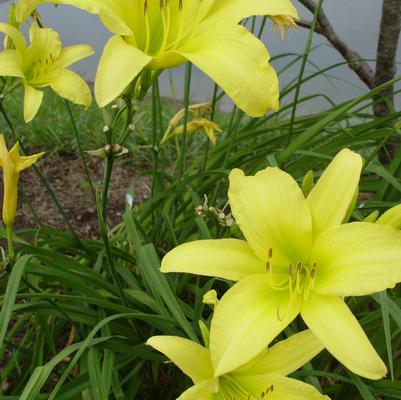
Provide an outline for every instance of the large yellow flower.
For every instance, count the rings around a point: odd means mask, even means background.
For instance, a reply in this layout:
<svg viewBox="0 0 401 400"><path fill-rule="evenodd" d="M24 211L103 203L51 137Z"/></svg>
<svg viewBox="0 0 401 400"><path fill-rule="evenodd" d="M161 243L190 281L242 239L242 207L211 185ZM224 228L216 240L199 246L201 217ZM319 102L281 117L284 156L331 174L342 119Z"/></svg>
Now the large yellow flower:
<svg viewBox="0 0 401 400"><path fill-rule="evenodd" d="M14 27L5 23L0 23L0 31L6 34L13 43L16 49L6 49L0 53L0 76L8 76L21 78L25 88L24 111L24 118L27 123L34 118L38 111L43 98L43 92L39 89L49 86L59 95L75 103L87 106L91 104L91 94L88 86L81 77L66 68L70 65L93 54L93 49L88 45L80 45L67 47L62 49L59 34L51 29L40 28L37 24L33 23L29 32L31 46L27 47L24 36Z"/></svg>
<svg viewBox="0 0 401 400"><path fill-rule="evenodd" d="M262 116L268 108L278 109L278 81L275 71L268 63L269 55L263 43L244 28L238 24L242 19L254 15L267 15L273 17L288 16L297 19L297 12L289 0L109 0L20 0L17 6L17 17L23 21L35 7L44 2L69 4L99 15L105 25L114 35L107 44L100 62L95 84L95 95L99 106L105 106L113 100L147 67L154 71L177 66L190 61L219 84L240 108L252 116ZM288 19L278 19L278 21L288 21Z"/></svg>
<svg viewBox="0 0 401 400"><path fill-rule="evenodd" d="M162 272L186 272L219 277L240 281L225 294L216 310L211 329L211 348L214 355L213 364L218 374L230 370L253 357L300 313L304 321L330 352L353 372L371 379L378 379L386 375L386 367L370 343L358 322L344 301L344 296L362 296L394 287L401 279L401 232L388 225L360 222L344 223L357 190L362 164L362 158L349 150L343 150L336 156L306 199L295 180L291 176L277 168L268 168L248 177L239 169L231 171L229 195L232 212L247 241L232 239L197 241L179 246L164 257Z"/></svg>
<svg viewBox="0 0 401 400"><path fill-rule="evenodd" d="M297 380L285 377L306 364L324 348L310 331L304 331L276 344L263 352L250 362L234 370L222 375L217 375L213 369L212 356L210 350L194 342L183 338L170 336L156 336L149 339L147 343L164 354L170 359L187 375L192 379L194 385L182 394L178 400L255 400L263 398L271 400L329 400L329 397L322 395L312 386Z"/></svg>
<svg viewBox="0 0 401 400"><path fill-rule="evenodd" d="M20 156L19 151L19 143L17 142L9 152L3 134L0 134L0 166L3 171L3 214L2 212L4 226L5 225L9 227L13 225L15 219L17 206L18 184L20 172L28 168L36 162L44 153L40 153L29 156Z"/></svg>

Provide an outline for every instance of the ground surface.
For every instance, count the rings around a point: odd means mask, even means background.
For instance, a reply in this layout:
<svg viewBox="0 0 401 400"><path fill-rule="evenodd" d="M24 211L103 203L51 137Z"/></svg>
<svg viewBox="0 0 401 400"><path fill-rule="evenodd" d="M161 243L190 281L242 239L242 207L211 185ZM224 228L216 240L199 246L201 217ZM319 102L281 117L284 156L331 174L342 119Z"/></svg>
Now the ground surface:
<svg viewBox="0 0 401 400"><path fill-rule="evenodd" d="M45 173L49 182L56 194L59 201L67 213L73 226L80 236L91 238L98 237L98 232L96 212L90 191L80 159L66 155L59 155L55 154L47 157L40 165L41 170ZM16 223L16 229L24 229L38 227L38 222L28 203L32 205L37 215L44 225L65 230L65 225L48 193L32 168L21 174L19 205ZM110 189L109 225L114 226L120 222L125 208L126 195L128 188L134 188L134 202L140 202L145 201L149 194L148 178L139 175L139 169L130 165L117 164L114 168ZM95 187L101 184L103 173L102 161L88 158L88 166Z"/></svg>

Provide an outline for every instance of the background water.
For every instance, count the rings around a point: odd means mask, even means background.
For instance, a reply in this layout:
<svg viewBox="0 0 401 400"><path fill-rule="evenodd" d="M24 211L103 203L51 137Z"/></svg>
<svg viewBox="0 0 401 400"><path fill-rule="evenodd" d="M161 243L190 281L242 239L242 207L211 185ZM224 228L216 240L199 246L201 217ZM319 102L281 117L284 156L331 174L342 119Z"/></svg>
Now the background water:
<svg viewBox="0 0 401 400"><path fill-rule="evenodd" d="M336 31L350 46L355 49L366 59L375 59L381 13L381 0L325 0L324 8ZM90 43L96 51L96 55L74 65L73 69L90 81L94 79L97 64L104 45L110 35L100 22L97 17L68 6L42 5L39 10L44 19L45 24L52 27L60 32L64 45L83 43ZM302 90L302 96L318 93L328 94L333 101L338 102L363 94L367 89L357 76L345 66L330 71L325 77L320 77L305 85ZM283 44L278 31L272 33L271 26L265 30L263 40L267 45L272 56L284 53L302 53L305 47L308 31L300 27L297 32L289 31ZM316 71L316 67L323 68L343 61L342 57L332 48L323 37L316 35L313 44L314 49L309 60L315 65L309 64L306 73ZM212 82L199 71L195 70L191 91L193 101L201 101L210 99L213 88ZM162 76L161 87L163 95L182 98L184 68L180 67L173 71L172 76L174 84L173 91L170 82L169 75L166 71ZM298 75L299 65L286 72L281 78L281 86ZM303 106L303 112L317 111L325 106L319 100ZM6 21L8 6L7 1L0 0L0 20ZM307 19L311 19L311 15L295 2L301 16ZM282 60L273 63L277 70L285 65L286 61ZM225 108L229 107L229 101L225 100L222 105ZM398 56L400 60L400 44Z"/></svg>

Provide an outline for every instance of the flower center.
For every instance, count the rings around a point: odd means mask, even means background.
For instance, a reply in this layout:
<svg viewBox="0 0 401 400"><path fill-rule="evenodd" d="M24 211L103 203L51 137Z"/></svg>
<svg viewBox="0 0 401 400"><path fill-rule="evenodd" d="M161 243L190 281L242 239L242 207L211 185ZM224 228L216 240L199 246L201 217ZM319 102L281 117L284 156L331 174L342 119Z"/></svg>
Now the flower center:
<svg viewBox="0 0 401 400"><path fill-rule="evenodd" d="M57 66L52 53L50 53L43 57L39 57L33 60L29 71L27 74L27 79L31 85L43 86L49 83L60 75L61 71L61 68Z"/></svg>
<svg viewBox="0 0 401 400"><path fill-rule="evenodd" d="M269 248L268 256L268 260L266 264L266 270L271 288L275 290L288 290L291 298L297 295L302 296L304 300L308 299L310 292L314 289L317 269L317 262L313 262L310 264L305 264L300 261L289 265L287 269L273 264L273 250Z"/></svg>
<svg viewBox="0 0 401 400"><path fill-rule="evenodd" d="M202 19L202 0L144 0L143 7L143 21L141 33L138 26L134 27L135 34L138 47L146 53L153 56L157 56L164 52L172 51L178 48L182 42L189 38Z"/></svg>

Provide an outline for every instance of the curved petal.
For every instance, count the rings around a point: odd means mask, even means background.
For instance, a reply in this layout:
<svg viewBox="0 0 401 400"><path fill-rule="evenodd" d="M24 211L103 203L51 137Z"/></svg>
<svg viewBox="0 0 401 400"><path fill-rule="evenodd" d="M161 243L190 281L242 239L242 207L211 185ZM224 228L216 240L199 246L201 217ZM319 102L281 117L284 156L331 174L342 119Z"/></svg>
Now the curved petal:
<svg viewBox="0 0 401 400"><path fill-rule="evenodd" d="M319 339L331 354L350 370L359 375L369 379L380 379L386 375L387 370L385 365L378 355L356 319L343 300L337 297L330 297L311 294L309 299L303 303L301 313L304 320L308 326Z"/></svg>
<svg viewBox="0 0 401 400"><path fill-rule="evenodd" d="M104 107L120 95L128 84L151 62L151 57L134 47L128 44L120 36L114 36L107 43L100 61L95 82L95 97L100 107Z"/></svg>
<svg viewBox="0 0 401 400"><path fill-rule="evenodd" d="M401 229L401 204L399 204L391 208L384 213L377 219L376 223L382 225L386 225L391 226L396 229Z"/></svg>
<svg viewBox="0 0 401 400"><path fill-rule="evenodd" d="M61 53L62 45L60 37L58 33L52 29L48 28L41 28L35 21L31 26L29 31L30 41L31 45L28 50L32 55L33 58L38 59L46 59L51 54L54 59L57 59Z"/></svg>
<svg viewBox="0 0 401 400"><path fill-rule="evenodd" d="M312 260L317 260L317 269L315 287L315 291L320 294L341 296L355 296L366 295L394 287L401 279L401 232L389 226L370 223L357 222L339 226L328 231L321 235L315 243L312 252Z"/></svg>
<svg viewBox="0 0 401 400"><path fill-rule="evenodd" d="M57 79L52 81L50 85L53 90L62 97L67 99L76 104L79 104L88 107L91 103L91 94L90 90L88 86L85 82L80 76L73 72L68 70L63 70L60 75Z"/></svg>
<svg viewBox="0 0 401 400"><path fill-rule="evenodd" d="M78 45L70 46L63 48L57 61L62 66L60 67L65 68L78 61L85 58L89 57L95 53L93 49L90 45L82 44L84 45Z"/></svg>
<svg viewBox="0 0 401 400"><path fill-rule="evenodd" d="M311 211L313 222L313 231L315 239L321 233L333 226L339 225L343 222L358 187L363 162L361 157L357 154L347 149L344 149L336 155L332 162L328 166L319 180L308 196L307 201Z"/></svg>
<svg viewBox="0 0 401 400"><path fill-rule="evenodd" d="M216 307L210 331L210 350L216 377L234 370L259 354L298 314L300 307L298 299L291 301L287 291L278 291L271 289L267 274L259 274L244 279L238 283L225 294Z"/></svg>
<svg viewBox="0 0 401 400"><path fill-rule="evenodd" d="M39 158L43 156L46 152L42 152L29 156L20 156L16 165L15 168L17 172L20 172L28 168L38 161Z"/></svg>
<svg viewBox="0 0 401 400"><path fill-rule="evenodd" d="M25 84L24 107L24 118L25 122L30 122L36 115L39 109L43 99L43 95L44 95L42 91L38 90L32 86Z"/></svg>
<svg viewBox="0 0 401 400"><path fill-rule="evenodd" d="M0 32L2 32L8 36L13 42L16 48L17 53L21 56L22 56L26 49L26 42L24 37L20 31L11 25L10 25L6 23L0 23Z"/></svg>
<svg viewBox="0 0 401 400"><path fill-rule="evenodd" d="M216 397L209 391L209 387L213 384L213 380L208 380L197 384L193 386L184 392L181 396L176 399L178 400L216 400Z"/></svg>
<svg viewBox="0 0 401 400"><path fill-rule="evenodd" d="M1 52L0 53L0 76L23 77L25 76L20 66L17 54L15 50L6 50Z"/></svg>
<svg viewBox="0 0 401 400"><path fill-rule="evenodd" d="M328 396L323 395L315 388L313 386L297 380L277 375L264 374L246 377L242 377L237 379L241 386L247 390L254 398L259 399L263 392L262 398L265 398L269 400L331 400Z"/></svg>
<svg viewBox="0 0 401 400"><path fill-rule="evenodd" d="M164 354L188 376L192 379L195 384L207 379L211 379L213 377L213 373L211 365L210 352L202 346L196 343L184 338L172 336L153 336L147 342L147 344Z"/></svg>
<svg viewBox="0 0 401 400"><path fill-rule="evenodd" d="M113 0L19 0L16 5L16 17L19 22L24 22L33 11L43 3L58 4L64 4L74 6L93 14L100 14L105 23L105 24L110 31L116 34L123 35L129 35L133 33L126 24L120 11L116 6L119 1Z"/></svg>
<svg viewBox="0 0 401 400"><path fill-rule="evenodd" d="M272 264L287 268L291 264L299 261L308 262L312 241L312 225L310 213L301 190L293 178L286 173L276 168L267 168L261 171L254 176L245 176L241 170L235 169L230 173L230 186L228 194L233 214L241 230L244 234L249 244L260 259L266 262L268 258L269 249L273 250Z"/></svg>
<svg viewBox="0 0 401 400"><path fill-rule="evenodd" d="M217 19L223 22L238 23L243 19L254 15L273 16L282 16L289 15L296 19L299 17L296 9L289 0L247 0L246 2L242 0L220 0L215 1L207 16L208 19Z"/></svg>
<svg viewBox="0 0 401 400"><path fill-rule="evenodd" d="M271 108L277 110L279 106L278 101L279 93L277 76L274 70L268 63L270 57L263 43L241 26L234 25L229 28L198 30L190 41L186 41L186 46L177 51L205 73L218 84L232 99L237 106L250 116L257 117L264 115L267 110Z"/></svg>
<svg viewBox="0 0 401 400"><path fill-rule="evenodd" d="M253 360L233 372L233 376L247 376L268 374L272 374L286 376L297 370L307 363L324 349L324 347L318 338L309 330L295 334L287 339L279 342L270 348L264 351Z"/></svg>
<svg viewBox="0 0 401 400"><path fill-rule="evenodd" d="M217 277L236 281L244 278L250 275L259 274L265 272L265 265L254 254L247 242L235 239L219 239L214 240L204 240L196 241L184 244L177 247L168 253L163 259L161 267L161 272L178 272Z"/></svg>

